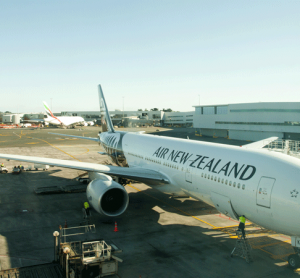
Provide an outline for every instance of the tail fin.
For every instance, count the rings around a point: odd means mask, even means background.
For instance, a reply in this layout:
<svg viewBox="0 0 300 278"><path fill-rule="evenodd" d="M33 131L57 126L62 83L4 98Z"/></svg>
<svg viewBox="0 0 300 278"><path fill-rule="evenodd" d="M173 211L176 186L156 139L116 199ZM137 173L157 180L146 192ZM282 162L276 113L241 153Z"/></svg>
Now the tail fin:
<svg viewBox="0 0 300 278"><path fill-rule="evenodd" d="M110 131L111 132L115 132L113 127L112 123L107 107L104 96L102 90L100 83L99 85L99 96L100 108L101 118L102 132Z"/></svg>
<svg viewBox="0 0 300 278"><path fill-rule="evenodd" d="M46 111L47 117L50 118L48 117L56 119L59 123L63 125L63 123L55 116L54 115L50 109L45 101L43 102L44 106L44 107Z"/></svg>
<svg viewBox="0 0 300 278"><path fill-rule="evenodd" d="M47 114L47 116L55 118L55 116L54 116L46 102L44 100L43 104Z"/></svg>

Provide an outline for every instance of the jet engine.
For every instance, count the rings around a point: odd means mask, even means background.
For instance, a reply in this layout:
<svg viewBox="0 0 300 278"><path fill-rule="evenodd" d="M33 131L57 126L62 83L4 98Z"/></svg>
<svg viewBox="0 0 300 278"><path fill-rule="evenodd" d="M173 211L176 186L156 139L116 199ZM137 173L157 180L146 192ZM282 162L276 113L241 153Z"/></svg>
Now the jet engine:
<svg viewBox="0 0 300 278"><path fill-rule="evenodd" d="M112 180L110 176L103 174L97 173L93 173L93 176L98 178L91 181L88 186L86 192L89 202L97 212L103 215L112 217L121 215L127 208L129 201L129 197L127 192L122 185Z"/></svg>

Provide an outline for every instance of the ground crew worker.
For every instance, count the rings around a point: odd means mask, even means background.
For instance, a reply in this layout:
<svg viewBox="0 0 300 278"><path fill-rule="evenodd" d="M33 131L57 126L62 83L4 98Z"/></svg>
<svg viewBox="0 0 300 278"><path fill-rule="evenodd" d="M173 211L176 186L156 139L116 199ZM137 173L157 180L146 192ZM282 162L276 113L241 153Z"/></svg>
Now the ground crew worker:
<svg viewBox="0 0 300 278"><path fill-rule="evenodd" d="M0 167L5 167L4 164L5 163L1 163Z"/></svg>
<svg viewBox="0 0 300 278"><path fill-rule="evenodd" d="M245 223L246 219L244 215L243 215L239 217L240 222L238 228L238 230L242 232L242 235L245 240Z"/></svg>
<svg viewBox="0 0 300 278"><path fill-rule="evenodd" d="M84 206L86 213L87 218L89 215L89 213L90 207L88 202L84 202Z"/></svg>

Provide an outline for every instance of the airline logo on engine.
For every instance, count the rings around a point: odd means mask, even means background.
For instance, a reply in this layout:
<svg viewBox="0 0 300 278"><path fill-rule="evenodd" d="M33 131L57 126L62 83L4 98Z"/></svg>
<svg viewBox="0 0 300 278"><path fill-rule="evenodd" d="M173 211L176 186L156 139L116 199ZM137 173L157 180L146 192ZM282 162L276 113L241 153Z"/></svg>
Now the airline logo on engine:
<svg viewBox="0 0 300 278"><path fill-rule="evenodd" d="M210 172L217 174L223 174L228 177L232 176L241 180L247 180L251 179L254 175L256 171L256 167L252 165L238 164L240 163L229 161L224 161L221 159L214 158L197 154L189 153L177 150L170 150L169 148L165 148L161 146L154 152L152 156L159 158L179 164L184 165L203 170L207 170Z"/></svg>

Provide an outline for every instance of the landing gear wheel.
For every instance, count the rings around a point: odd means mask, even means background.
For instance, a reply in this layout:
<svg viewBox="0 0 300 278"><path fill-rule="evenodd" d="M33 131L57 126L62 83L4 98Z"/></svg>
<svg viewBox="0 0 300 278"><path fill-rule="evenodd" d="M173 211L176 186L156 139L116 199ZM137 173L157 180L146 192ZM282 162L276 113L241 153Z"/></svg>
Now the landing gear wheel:
<svg viewBox="0 0 300 278"><path fill-rule="evenodd" d="M293 254L289 256L288 259L289 266L294 269L296 269L300 267L300 258L297 254Z"/></svg>

